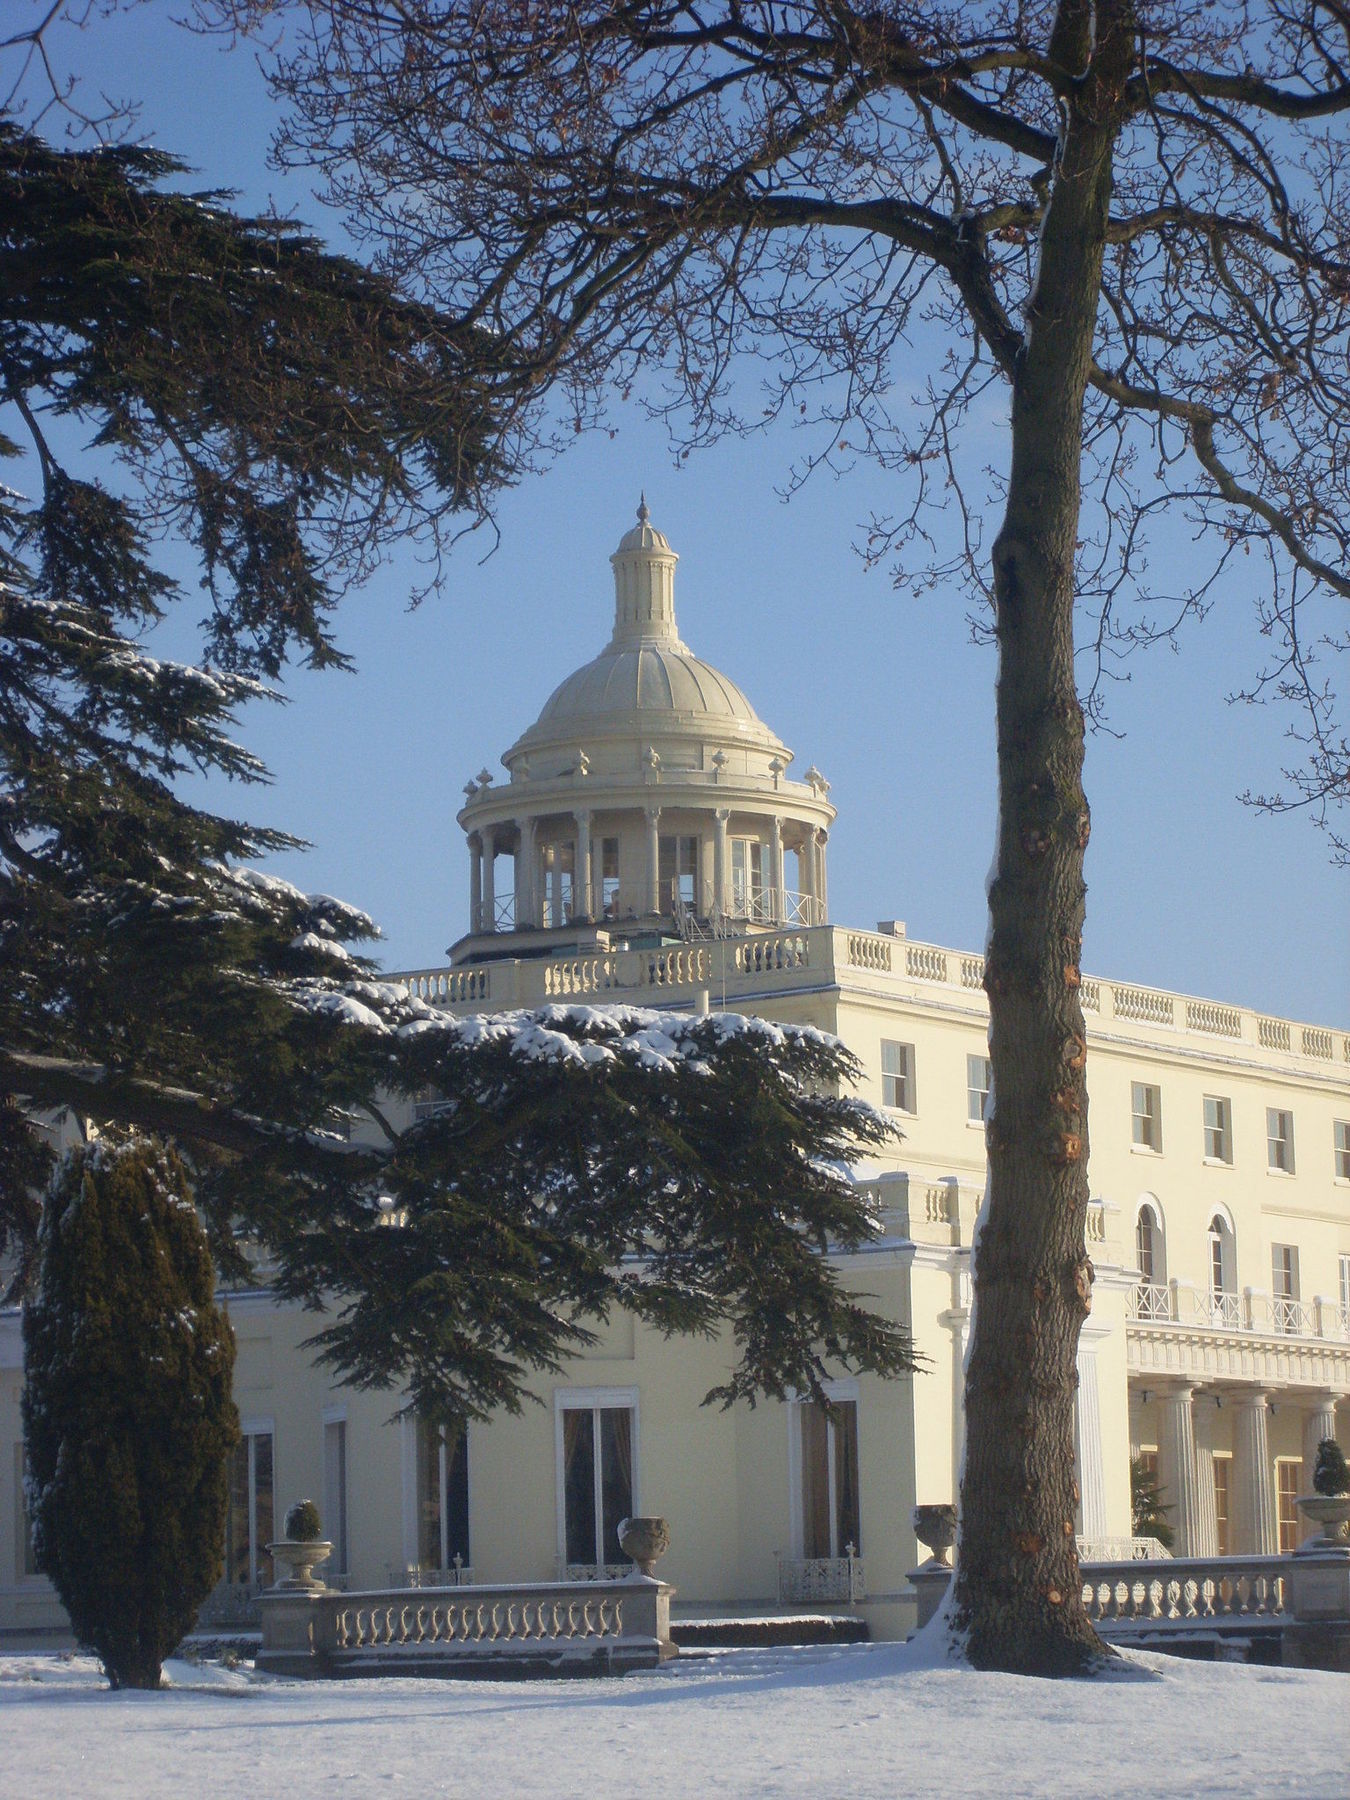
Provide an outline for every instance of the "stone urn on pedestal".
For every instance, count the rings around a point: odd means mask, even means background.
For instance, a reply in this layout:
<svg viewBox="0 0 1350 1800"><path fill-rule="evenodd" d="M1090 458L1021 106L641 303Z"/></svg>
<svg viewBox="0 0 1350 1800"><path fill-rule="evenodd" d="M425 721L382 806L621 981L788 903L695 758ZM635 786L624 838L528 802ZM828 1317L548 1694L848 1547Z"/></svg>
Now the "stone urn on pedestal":
<svg viewBox="0 0 1350 1800"><path fill-rule="evenodd" d="M320 1518L317 1508L311 1500L300 1500L288 1510L284 1523L285 1538L267 1545L275 1564L287 1572L274 1583L277 1590L323 1592L326 1584L312 1573L314 1567L330 1557L333 1545L322 1538Z"/></svg>
<svg viewBox="0 0 1350 1800"><path fill-rule="evenodd" d="M621 1548L634 1564L636 1573L654 1580L654 1563L669 1548L670 1534L667 1520L658 1516L644 1516L624 1519L619 1523L617 1534Z"/></svg>
<svg viewBox="0 0 1350 1800"><path fill-rule="evenodd" d="M912 1524L918 1542L930 1551L928 1559L908 1574L917 1598L917 1623L920 1628L926 1625L942 1604L950 1584L952 1567L947 1555L956 1539L957 1509L953 1503L936 1503L916 1506L912 1514Z"/></svg>
<svg viewBox="0 0 1350 1800"><path fill-rule="evenodd" d="M1301 1547L1306 1551L1336 1549L1350 1551L1350 1465L1335 1439L1327 1438L1318 1444L1313 1481L1313 1495L1298 1497L1298 1505L1309 1519L1321 1526L1321 1535Z"/></svg>

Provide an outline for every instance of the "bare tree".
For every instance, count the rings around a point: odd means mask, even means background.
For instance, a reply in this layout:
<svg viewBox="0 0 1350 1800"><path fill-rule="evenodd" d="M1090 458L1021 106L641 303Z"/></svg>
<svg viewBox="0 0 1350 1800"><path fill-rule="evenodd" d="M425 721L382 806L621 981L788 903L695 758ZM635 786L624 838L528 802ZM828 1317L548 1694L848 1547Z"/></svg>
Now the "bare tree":
<svg viewBox="0 0 1350 1800"><path fill-rule="evenodd" d="M1167 512L1191 522L1199 548L1173 613L1204 607L1226 590L1233 557L1255 550L1266 559L1260 614L1274 657L1253 679L1299 700L1308 755L1285 802L1321 807L1345 791L1347 755L1304 618L1313 592L1350 596L1350 310L1344 111L1350 106L1350 7L1342 0L888 0L863 10L839 0L442 0L343 0L207 4L214 23L281 28L276 83L289 104L281 154L322 170L332 196L395 272L509 348L511 424L545 450L559 428L593 423L612 394L641 385L688 445L790 414L818 432L810 463L864 451L897 473L898 512L873 526L873 552L909 559L934 507L959 507L963 556L928 576L965 572L990 597L998 648L999 834L986 968L996 1109L988 1125L989 1197L978 1238L955 1622L976 1665L1054 1672L1081 1670L1103 1654L1078 1600L1072 1441L1076 1346L1094 1282L1085 1246L1088 1127L1079 967L1089 815L1080 777L1085 719L1100 690L1076 671L1075 623L1100 658L1176 624L1163 609L1137 614L1149 522ZM991 386L1010 396L1002 524L989 551L958 447L961 424ZM898 360L920 322L950 344L918 410L896 386Z"/></svg>

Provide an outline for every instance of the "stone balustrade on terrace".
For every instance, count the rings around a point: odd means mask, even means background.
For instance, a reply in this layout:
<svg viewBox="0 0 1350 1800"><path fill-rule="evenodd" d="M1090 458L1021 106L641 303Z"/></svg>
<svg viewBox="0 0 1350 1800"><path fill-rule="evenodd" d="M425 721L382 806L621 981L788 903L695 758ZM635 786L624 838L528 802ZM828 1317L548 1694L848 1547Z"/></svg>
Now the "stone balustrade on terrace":
<svg viewBox="0 0 1350 1800"><path fill-rule="evenodd" d="M407 971L391 976L430 1002L458 1009L502 1011L554 1002L687 1004L704 989L714 1007L802 987L864 989L921 1003L926 995L983 1010L984 957L899 936L817 925L638 950L622 946L553 956ZM1085 975L1080 994L1090 1030L1095 1034L1141 1036L1160 1047L1172 1043L1210 1052L1239 1051L1325 1075L1350 1073L1350 1032L1270 1017L1247 1008Z"/></svg>

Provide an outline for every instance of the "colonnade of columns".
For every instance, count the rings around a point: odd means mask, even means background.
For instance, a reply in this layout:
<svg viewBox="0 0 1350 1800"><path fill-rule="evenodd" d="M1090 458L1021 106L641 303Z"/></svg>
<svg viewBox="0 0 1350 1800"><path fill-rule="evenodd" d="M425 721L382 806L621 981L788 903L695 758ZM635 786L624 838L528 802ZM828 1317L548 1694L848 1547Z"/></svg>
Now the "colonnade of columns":
<svg viewBox="0 0 1350 1800"><path fill-rule="evenodd" d="M499 929L495 863L500 853L514 856L513 920L542 928L546 912L552 924L563 921L561 860L553 863L554 893L547 892L549 872L540 867L539 820L529 817L519 823L471 831L468 835L470 862L469 913L471 933L488 933ZM790 913L786 873L785 816L775 814L760 822L762 853L766 862L752 916L760 922L786 922ZM588 920L596 918L597 882L594 868L595 814L588 808L571 814L573 858L571 901L573 917ZM828 833L807 825L797 848L802 895L809 903L808 923L823 923L828 915L826 849ZM713 811L711 895L701 890L696 899L697 911L710 899L711 909L731 918L738 915L737 897L733 892L729 808ZM642 911L655 915L671 911L670 896L662 894L660 876L661 805L647 805L643 810L643 846ZM701 870L709 841L702 834L688 833L698 838ZM549 841L560 850L555 834Z"/></svg>
<svg viewBox="0 0 1350 1800"><path fill-rule="evenodd" d="M1172 1381L1155 1386L1161 1413L1158 1450L1158 1475L1174 1536L1174 1556L1211 1556L1219 1554L1214 1451L1197 1443L1195 1424L1196 1389L1185 1381ZM1216 1395L1204 1394L1198 1399L1231 1408L1233 1422L1229 1488L1229 1554L1272 1555L1280 1550L1274 1458L1270 1440L1271 1394L1258 1386L1224 1386ZM1281 1393L1280 1404L1298 1405L1303 1411L1302 1491L1310 1491L1317 1443L1336 1436L1338 1395L1329 1392L1307 1396Z"/></svg>

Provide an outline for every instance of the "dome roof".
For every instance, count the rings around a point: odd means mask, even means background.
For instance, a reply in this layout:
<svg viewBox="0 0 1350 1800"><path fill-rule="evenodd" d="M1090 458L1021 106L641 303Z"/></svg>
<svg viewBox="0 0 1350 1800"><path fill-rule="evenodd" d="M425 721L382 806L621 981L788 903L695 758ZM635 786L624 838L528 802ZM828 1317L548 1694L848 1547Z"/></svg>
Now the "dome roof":
<svg viewBox="0 0 1350 1800"><path fill-rule="evenodd" d="M789 759L780 739L762 722L739 685L690 651L677 634L673 597L674 568L678 558L664 535L653 527L644 497L639 507L637 524L625 534L611 559L615 580L615 624L610 642L602 653L569 675L551 694L537 719L504 756L508 766L519 753L548 744L584 744L588 738L634 736L651 742L669 733L698 736L715 743L746 742Z"/></svg>
<svg viewBox="0 0 1350 1800"><path fill-rule="evenodd" d="M764 728L748 699L732 680L682 646L646 643L611 647L566 678L545 703L535 729L548 726L550 735L565 723L580 720L613 721L622 716L641 713L702 714Z"/></svg>

